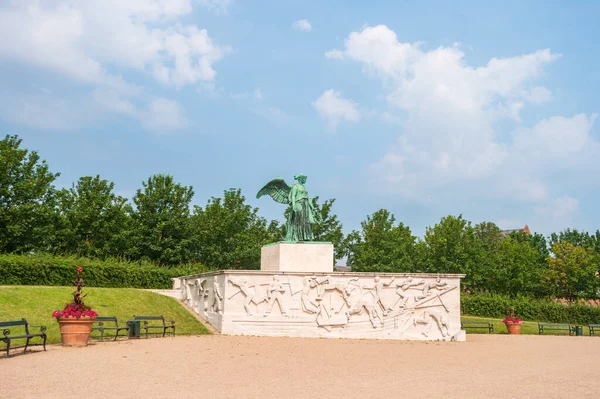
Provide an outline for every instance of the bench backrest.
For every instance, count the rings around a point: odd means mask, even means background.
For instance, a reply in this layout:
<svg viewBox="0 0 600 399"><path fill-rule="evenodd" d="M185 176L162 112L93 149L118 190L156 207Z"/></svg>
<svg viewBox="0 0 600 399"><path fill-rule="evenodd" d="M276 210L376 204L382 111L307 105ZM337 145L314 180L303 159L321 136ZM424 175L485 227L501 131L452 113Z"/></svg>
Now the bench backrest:
<svg viewBox="0 0 600 399"><path fill-rule="evenodd" d="M147 321L161 321L163 325L166 325L164 317L162 315L160 316L135 316L134 314L134 320Z"/></svg>
<svg viewBox="0 0 600 399"><path fill-rule="evenodd" d="M28 323L24 317L23 319L16 321L12 321L0 322L0 328L7 327L20 326L24 326L26 334L29 334L28 327Z"/></svg>
<svg viewBox="0 0 600 399"><path fill-rule="evenodd" d="M103 322L113 322L118 326L117 316L97 316L94 321L94 323Z"/></svg>

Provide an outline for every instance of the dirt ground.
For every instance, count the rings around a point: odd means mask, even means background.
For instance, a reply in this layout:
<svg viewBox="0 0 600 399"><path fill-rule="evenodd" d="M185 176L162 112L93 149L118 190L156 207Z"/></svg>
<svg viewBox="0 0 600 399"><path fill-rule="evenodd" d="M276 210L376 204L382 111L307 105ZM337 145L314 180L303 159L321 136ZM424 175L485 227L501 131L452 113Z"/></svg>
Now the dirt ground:
<svg viewBox="0 0 600 399"><path fill-rule="evenodd" d="M70 398L76 392L78 397L93 398L286 398L425 398L600 398L600 381L597 370L600 357L600 338L580 337L469 335L468 342L423 342L214 336L159 338L144 340L98 343L84 348L67 348L56 345L49 347L46 353L30 353L7 358L0 356L0 398Z"/></svg>

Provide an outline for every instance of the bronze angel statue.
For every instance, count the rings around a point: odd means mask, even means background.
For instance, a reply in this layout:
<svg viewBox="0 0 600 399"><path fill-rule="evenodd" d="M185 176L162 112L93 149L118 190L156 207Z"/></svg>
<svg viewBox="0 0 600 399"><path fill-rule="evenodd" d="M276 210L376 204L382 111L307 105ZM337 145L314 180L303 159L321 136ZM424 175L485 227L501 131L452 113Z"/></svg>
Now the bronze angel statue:
<svg viewBox="0 0 600 399"><path fill-rule="evenodd" d="M285 239L286 242L310 241L314 240L312 225L317 223L314 208L312 203L308 196L308 192L304 186L308 177L303 174L297 174L293 176L296 181L291 187L281 178L276 178L267 183L257 194L257 199L264 195L268 195L274 200L279 203L291 205L291 211L287 221L287 231Z"/></svg>

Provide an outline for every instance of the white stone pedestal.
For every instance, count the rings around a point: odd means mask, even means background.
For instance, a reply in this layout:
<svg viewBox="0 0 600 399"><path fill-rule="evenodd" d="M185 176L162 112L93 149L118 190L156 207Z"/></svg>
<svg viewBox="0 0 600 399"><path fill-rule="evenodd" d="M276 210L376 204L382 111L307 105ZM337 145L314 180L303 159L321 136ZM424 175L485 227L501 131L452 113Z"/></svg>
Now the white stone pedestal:
<svg viewBox="0 0 600 399"><path fill-rule="evenodd" d="M328 273L333 272L334 256L333 243L317 242L293 243L283 242L276 243L263 246L261 250L261 271L309 272L321 272Z"/></svg>
<svg viewBox="0 0 600 399"><path fill-rule="evenodd" d="M413 340L448 341L465 341L465 333L461 330L460 311L460 279L465 275L449 274L398 274L291 272L225 270L221 271L181 277L173 284L180 287L179 292L184 302L223 334L240 335L304 337Z"/></svg>

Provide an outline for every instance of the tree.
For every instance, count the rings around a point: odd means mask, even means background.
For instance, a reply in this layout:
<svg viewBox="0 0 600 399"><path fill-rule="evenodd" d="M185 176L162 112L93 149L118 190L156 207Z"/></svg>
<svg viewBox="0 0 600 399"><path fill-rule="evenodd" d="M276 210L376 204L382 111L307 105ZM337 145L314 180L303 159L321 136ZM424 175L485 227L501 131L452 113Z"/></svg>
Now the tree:
<svg viewBox="0 0 600 399"><path fill-rule="evenodd" d="M68 190L60 190L60 208L64 223L59 235L57 245L63 252L74 253L84 256L103 258L109 256L122 256L128 247L128 242L126 235L129 223L130 208L126 199L113 193L114 183L97 176L93 177L82 177Z"/></svg>
<svg viewBox="0 0 600 399"><path fill-rule="evenodd" d="M60 175L51 173L45 160L41 161L37 152L20 148L22 141L18 136L6 136L0 143L0 252L24 252L32 250L44 250L48 249L50 239L54 233L53 221L55 216L55 189L52 183Z"/></svg>
<svg viewBox="0 0 600 399"><path fill-rule="evenodd" d="M509 233L509 237L520 242L527 242L535 248L538 252L541 258L542 262L546 263L546 259L550 254L550 253L546 239L543 235L538 233L530 234L520 231Z"/></svg>
<svg viewBox="0 0 600 399"><path fill-rule="evenodd" d="M410 272L415 271L415 243L416 239L411 233L410 228L401 223L395 224L395 216L382 209L369 216L361 224L362 230L358 232L354 231L350 233L345 241L348 255L348 262L353 271L372 272Z"/></svg>
<svg viewBox="0 0 600 399"><path fill-rule="evenodd" d="M550 244L552 247L558 242L564 242L569 243L575 246L579 246L585 248L589 248L593 249L596 253L600 255L600 231L597 230L593 236L587 232L574 229L567 228L557 234L553 232L550 236Z"/></svg>
<svg viewBox="0 0 600 399"><path fill-rule="evenodd" d="M489 251L496 251L501 244L504 238L500 229L495 223L491 222L483 222L478 224L474 228L474 232L476 236L481 243L483 248Z"/></svg>
<svg viewBox="0 0 600 399"><path fill-rule="evenodd" d="M342 229L342 225L339 221L337 215L332 212L332 209L335 199L324 200L323 205L318 204L319 197L317 196L312 199L315 212L320 223L314 226L313 230L315 241L319 241L330 242L334 244L335 260L342 259L344 250L343 247L344 235Z"/></svg>
<svg viewBox="0 0 600 399"><path fill-rule="evenodd" d="M557 241L553 244L552 249L553 256L547 258L548 266L547 270L543 273L542 280L552 291L555 295L572 300L576 298L584 298L597 297L600 286L600 278L596 275L599 267L599 257L592 248L585 248L581 246L576 246L570 243Z"/></svg>
<svg viewBox="0 0 600 399"><path fill-rule="evenodd" d="M193 188L176 183L172 176L159 174L149 177L147 182L143 182L143 189L138 189L133 199L136 208L132 213L132 245L128 252L129 256L136 259L149 260L166 265L173 265L186 262L191 259L191 241L189 221L191 200L194 194Z"/></svg>
<svg viewBox="0 0 600 399"><path fill-rule="evenodd" d="M541 284L541 278L546 266L546 261L540 257L539 249L534 246L531 241L516 239L509 235L499 245L496 255L496 260L492 273L488 275L488 281L490 285L490 290L496 293L500 293L513 296L522 295L537 297L543 296L548 293L547 289Z"/></svg>
<svg viewBox="0 0 600 399"><path fill-rule="evenodd" d="M280 240L281 228L275 220L267 224L266 219L258 216L258 209L245 204L245 198L239 189L224 190L223 198L211 197L204 209L196 205L194 214L191 219L192 232L194 237L194 255L197 260L212 268L223 269L260 269L260 248L265 244Z"/></svg>
<svg viewBox="0 0 600 399"><path fill-rule="evenodd" d="M442 218L440 222L433 227L427 227L424 242L425 271L433 273L462 273L466 275L463 281L468 288L481 290L486 287L486 280L488 276L484 267L492 262L483 259L487 254L483 249L481 243L476 236L475 231L470 222L460 216L449 216Z"/></svg>

